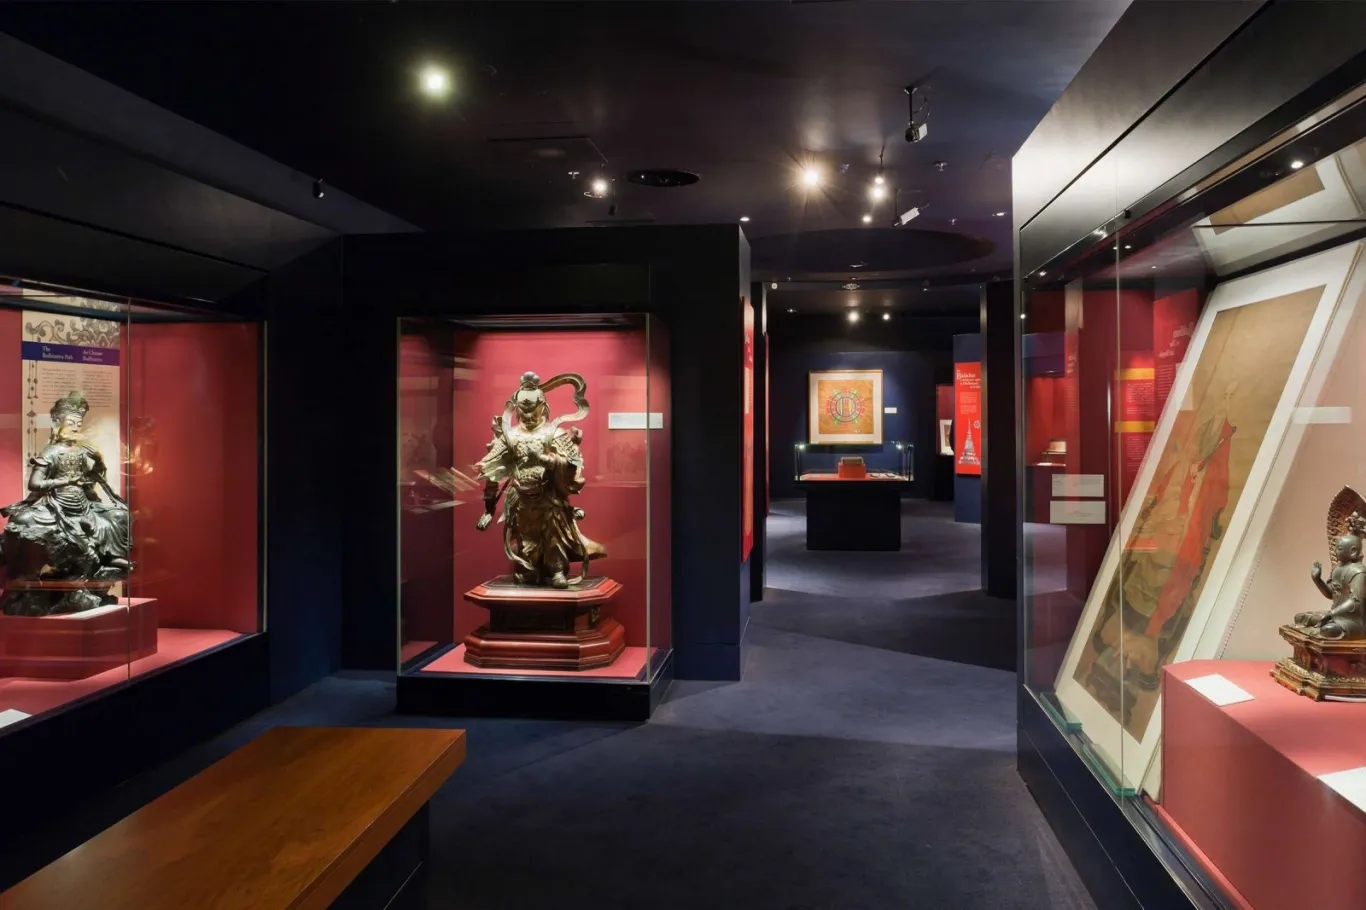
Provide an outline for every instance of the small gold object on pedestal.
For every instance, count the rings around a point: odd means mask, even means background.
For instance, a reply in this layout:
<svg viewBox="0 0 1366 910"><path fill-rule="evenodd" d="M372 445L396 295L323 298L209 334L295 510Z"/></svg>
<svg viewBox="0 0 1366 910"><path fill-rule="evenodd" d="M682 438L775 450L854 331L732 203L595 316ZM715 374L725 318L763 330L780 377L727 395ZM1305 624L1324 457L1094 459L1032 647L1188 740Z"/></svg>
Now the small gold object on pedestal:
<svg viewBox="0 0 1366 910"><path fill-rule="evenodd" d="M1281 626L1279 633L1294 649L1293 657L1280 660L1272 671L1273 679L1298 693L1319 700L1329 697L1366 698L1366 568L1363 564L1363 536L1366 532L1366 501L1350 487L1344 487L1329 505L1327 527L1333 565L1328 582L1323 581L1321 563L1313 563L1311 579L1322 595L1333 603L1328 611L1298 613L1291 624Z"/></svg>

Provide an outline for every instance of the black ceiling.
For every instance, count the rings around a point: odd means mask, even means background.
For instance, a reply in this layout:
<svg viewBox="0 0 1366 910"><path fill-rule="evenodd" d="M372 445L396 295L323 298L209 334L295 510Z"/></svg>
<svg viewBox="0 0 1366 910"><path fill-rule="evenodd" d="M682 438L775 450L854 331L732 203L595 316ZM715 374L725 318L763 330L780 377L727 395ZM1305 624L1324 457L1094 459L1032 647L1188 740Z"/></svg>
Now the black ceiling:
<svg viewBox="0 0 1366 910"><path fill-rule="evenodd" d="M0 7L0 30L425 228L564 226L604 223L716 223L747 217L757 276L844 282L838 271L861 262L891 278L975 281L1010 264L1010 196L1010 157L1120 14L1129 0L951 2L471 3L184 3L6 4ZM457 86L449 100L436 104L416 90L418 69L428 61L450 66ZM881 156L897 209L920 208L910 228L892 228L893 202L871 208L866 191ZM923 83L930 106L928 139L908 145L906 83ZM664 189L628 183L630 171L678 168L702 177L694 186ZM615 200L586 198L582 179L598 174L617 179ZM810 192L798 186L798 167L813 160L822 166L828 184Z"/></svg>

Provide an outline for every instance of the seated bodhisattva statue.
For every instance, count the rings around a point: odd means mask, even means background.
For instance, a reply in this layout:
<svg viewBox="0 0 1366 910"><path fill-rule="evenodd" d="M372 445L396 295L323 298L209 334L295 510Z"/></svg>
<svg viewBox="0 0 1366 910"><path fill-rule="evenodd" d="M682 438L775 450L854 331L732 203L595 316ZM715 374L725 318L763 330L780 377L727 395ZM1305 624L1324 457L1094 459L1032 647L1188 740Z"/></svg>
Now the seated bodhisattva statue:
<svg viewBox="0 0 1366 910"><path fill-rule="evenodd" d="M109 590L116 582L126 579L131 570L129 514L126 501L114 491L108 481L105 460L97 448L83 438L82 427L89 405L81 393L72 391L51 407L52 429L48 444L29 462L28 497L0 510L8 521L0 538L0 553L5 571L5 592L0 608L4 614L36 616L76 613L116 602Z"/></svg>
<svg viewBox="0 0 1366 910"><path fill-rule="evenodd" d="M1315 638L1332 641L1366 638L1366 568L1363 564L1363 536L1366 532L1366 520L1360 511L1355 510L1343 521L1342 532L1332 542L1333 567L1327 583L1323 580L1321 563L1315 562L1310 576L1321 594L1333 603L1328 611L1300 612L1294 618L1294 627Z"/></svg>
<svg viewBox="0 0 1366 910"><path fill-rule="evenodd" d="M516 584L564 589L572 584L568 574L571 562L583 563L578 582L587 577L589 561L607 556L606 549L584 536L577 525L584 515L569 499L584 488L581 430L563 428L562 424L583 420L589 413L584 379L576 374L561 374L541 383L536 373L527 372L501 415L493 418L493 438L483 459L476 466L484 485L485 511L476 524L480 531L490 526L499 496L503 497L504 552L513 565ZM551 420L545 393L562 385L573 385L577 412Z"/></svg>

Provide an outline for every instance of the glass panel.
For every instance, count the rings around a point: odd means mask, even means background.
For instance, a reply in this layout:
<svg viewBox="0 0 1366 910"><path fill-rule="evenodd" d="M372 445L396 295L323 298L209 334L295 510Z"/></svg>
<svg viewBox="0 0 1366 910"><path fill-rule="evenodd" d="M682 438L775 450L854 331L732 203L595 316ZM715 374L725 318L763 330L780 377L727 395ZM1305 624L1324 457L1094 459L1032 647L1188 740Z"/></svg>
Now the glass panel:
<svg viewBox="0 0 1366 910"><path fill-rule="evenodd" d="M8 280L0 288L0 375L0 395L8 390L7 405L0 408L0 486L4 579L0 605L0 726L10 732L47 712L259 630L258 535L258 325L204 322L195 316L95 294Z"/></svg>
<svg viewBox="0 0 1366 910"><path fill-rule="evenodd" d="M646 680L652 651L669 647L669 614L667 565L652 566L652 556L668 551L668 361L650 357L667 351L667 337L643 316L402 321L400 335L401 667L405 672L514 679L557 675L610 683ZM588 413L575 396L580 377ZM585 549L591 571L581 567Z"/></svg>
<svg viewBox="0 0 1366 910"><path fill-rule="evenodd" d="M1366 845L1356 834L1365 801L1354 788L1366 765L1366 570L1361 566L1366 460L1360 417L1366 394L1359 349L1366 340L1366 290L1363 145L1347 131L1366 132L1366 113L1354 109L1313 136L1290 134L1268 156L1118 238L1111 257L1078 251L1075 267L1061 266L1061 287L1030 279L1022 347L1025 464L1026 682L1118 796L1166 838L1206 890L1236 892L1241 906L1331 906L1361 884L1360 876L1324 877L1316 856L1299 859L1284 830L1336 851L1347 868ZM1087 444L1109 453L1098 469L1087 460Z"/></svg>
<svg viewBox="0 0 1366 910"><path fill-rule="evenodd" d="M651 316L647 321L649 430L647 437L648 552L649 626L648 639L651 650L651 674L661 667L672 649L671 496L671 440L672 424L669 343L669 335L663 323Z"/></svg>

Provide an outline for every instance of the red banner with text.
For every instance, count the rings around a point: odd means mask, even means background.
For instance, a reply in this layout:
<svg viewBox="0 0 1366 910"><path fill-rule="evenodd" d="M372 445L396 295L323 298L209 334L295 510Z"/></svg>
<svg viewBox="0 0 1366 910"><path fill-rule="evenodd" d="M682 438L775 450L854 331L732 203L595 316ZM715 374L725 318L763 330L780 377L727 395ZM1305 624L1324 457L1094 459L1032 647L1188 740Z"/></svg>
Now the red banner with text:
<svg viewBox="0 0 1366 910"><path fill-rule="evenodd" d="M755 317L753 308L746 299L741 297L744 325L743 395L743 461L742 504L743 520L742 561L747 560L753 548L754 534L754 403Z"/></svg>
<svg viewBox="0 0 1366 910"><path fill-rule="evenodd" d="M956 363L954 367L955 443L955 469L957 474L980 475L984 430L982 398L981 363Z"/></svg>

